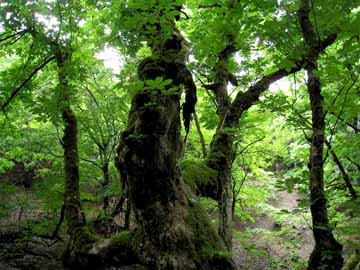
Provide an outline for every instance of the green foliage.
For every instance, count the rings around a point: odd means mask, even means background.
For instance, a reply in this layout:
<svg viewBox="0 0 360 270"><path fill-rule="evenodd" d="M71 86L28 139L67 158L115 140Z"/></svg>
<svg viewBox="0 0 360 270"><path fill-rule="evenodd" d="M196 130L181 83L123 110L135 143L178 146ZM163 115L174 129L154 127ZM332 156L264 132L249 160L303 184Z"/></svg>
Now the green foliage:
<svg viewBox="0 0 360 270"><path fill-rule="evenodd" d="M14 166L14 162L11 162L13 161L7 159L7 158L0 157L0 174L3 173L7 170L13 167Z"/></svg>
<svg viewBox="0 0 360 270"><path fill-rule="evenodd" d="M142 58L159 56L158 48L172 35L174 24L186 37L191 47L190 67L198 88L197 111L206 152L216 132L223 124L219 116L215 92L204 87L214 82L221 52L232 42L237 51L228 60L227 70L237 78L238 86L228 88L229 99L247 91L255 82L278 69L290 70L305 52L296 14L300 1L251 0L235 1L186 0L176 1L117 0L113 1L6 1L0 5L0 105L10 98L13 93L44 60L54 55L58 48L71 54L71 60L61 69L68 85L72 108L78 120L78 140L80 159L81 198L87 215L94 219L102 212L100 205L105 196L116 197L120 194L119 176L114 164L115 154L121 133L125 129L130 108L130 98L141 91L166 95L177 94L182 90L169 79L158 78L144 81L137 79L137 67ZM264 215L282 227L271 232L260 228L238 232L235 237L250 255L257 257L272 257L268 264L268 269L305 269L304 262L297 254L301 237L296 236L300 226L308 226L309 219L309 139L311 135L311 120L310 103L305 83L307 78L303 70L279 82L278 90L273 84L258 102L242 115L239 126L221 130L234 138L234 152L232 173L235 196L235 219L249 226L256 226L259 217ZM30 233L47 234L53 230L63 203L64 184L61 110L65 104L59 86L59 66L51 61L26 82L0 115L0 174L8 172L16 162L24 162L27 168L35 170L39 180L30 191L6 182L0 182L0 220L7 220L21 209L29 215L20 218L19 225L27 227ZM356 192L360 195L360 157L359 116L360 58L359 35L360 14L357 0L340 1L320 0L312 2L310 19L316 26L316 34L323 39L336 30L338 39L319 59L319 72L326 115L326 137L342 163ZM359 200L351 200L342 175L329 150L325 149L324 170L325 186L331 226L339 240L348 247L359 249ZM180 164L183 180L192 188L210 182L216 184L217 171L206 166L200 133L193 126L189 135L183 159ZM117 73L107 68L97 55L106 47L114 48L122 54L121 71ZM301 202L293 209L278 209L271 204L284 191L300 194ZM202 206L206 206L211 213L216 207L216 202L202 199L200 208L192 204L189 222L200 226L196 219L202 217ZM268 255L265 242L290 251L287 258ZM228 256L213 243L205 253ZM208 228L200 227L199 246L207 238ZM104 186L103 166L108 166L110 183ZM91 232L83 231L88 239L93 239ZM128 240L129 234L125 233L117 237ZM40 167L42 162L48 162L51 166ZM155 102L145 106L156 106ZM183 4L182 12L178 7Z"/></svg>
<svg viewBox="0 0 360 270"><path fill-rule="evenodd" d="M0 207L0 218L9 218L10 214L14 211L17 206L17 202L12 201L11 198L16 194L17 190L12 184L6 183L0 183L0 202L1 200Z"/></svg>

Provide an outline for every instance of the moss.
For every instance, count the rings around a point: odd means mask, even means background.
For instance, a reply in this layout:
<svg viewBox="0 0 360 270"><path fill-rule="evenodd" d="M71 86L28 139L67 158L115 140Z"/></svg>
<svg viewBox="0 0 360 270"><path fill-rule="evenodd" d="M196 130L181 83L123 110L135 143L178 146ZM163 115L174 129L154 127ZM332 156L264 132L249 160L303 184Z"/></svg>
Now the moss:
<svg viewBox="0 0 360 270"><path fill-rule="evenodd" d="M79 267L87 266L89 259L88 254L93 246L99 239L90 229L88 226L79 226L72 231L72 238L63 254L62 253L62 258L63 264L71 269L76 269Z"/></svg>
<svg viewBox="0 0 360 270"><path fill-rule="evenodd" d="M199 202L193 199L189 199L189 212L186 218L188 225L194 229L194 240L195 248L197 252L196 256L198 256L193 260L199 265L200 269L233 269L231 261L231 253L226 249L225 245L222 240L218 235L215 230L213 226L209 221L206 211L200 206Z"/></svg>
<svg viewBox="0 0 360 270"><path fill-rule="evenodd" d="M201 186L205 185L209 183L211 184L215 184L216 183L217 175L217 171L213 169L212 169L205 164L204 160L198 159L187 159L182 161L180 165L181 167L182 173L185 183L189 185L193 190L197 190Z"/></svg>
<svg viewBox="0 0 360 270"><path fill-rule="evenodd" d="M81 226L74 231L74 242L73 240L74 246L74 250L81 252L87 253L92 247L92 246L95 242L99 240L99 239L91 230L88 226Z"/></svg>
<svg viewBox="0 0 360 270"><path fill-rule="evenodd" d="M114 243L118 243L119 245L123 245L123 244L127 245L130 241L134 235L134 234L129 231L123 231L113 236L111 239Z"/></svg>
<svg viewBox="0 0 360 270"><path fill-rule="evenodd" d="M96 236L85 226L76 230L76 235L64 254L63 261L65 265L70 269L97 269L109 265L129 265L136 264L138 261L136 256L131 248L131 242L133 237L133 233L129 231L124 231L115 235L109 239L101 239Z"/></svg>
<svg viewBox="0 0 360 270"><path fill-rule="evenodd" d="M217 133L214 137L210 148L210 152L207 157L207 165L212 168L216 170L220 170L231 167L232 159L231 160L232 155L233 141L233 135L228 130L232 129L223 129Z"/></svg>
<svg viewBox="0 0 360 270"><path fill-rule="evenodd" d="M99 248L103 250L99 253L101 253L104 260L109 260L114 262L119 265L127 265L134 264L138 262L137 257L132 247L132 242L134 238L134 233L130 231L124 231L115 235L110 239L104 241L104 245Z"/></svg>
<svg viewBox="0 0 360 270"><path fill-rule="evenodd" d="M218 151L214 151L214 150L210 152L207 158L207 162L212 168L217 169L221 169L227 160L228 159L224 152Z"/></svg>

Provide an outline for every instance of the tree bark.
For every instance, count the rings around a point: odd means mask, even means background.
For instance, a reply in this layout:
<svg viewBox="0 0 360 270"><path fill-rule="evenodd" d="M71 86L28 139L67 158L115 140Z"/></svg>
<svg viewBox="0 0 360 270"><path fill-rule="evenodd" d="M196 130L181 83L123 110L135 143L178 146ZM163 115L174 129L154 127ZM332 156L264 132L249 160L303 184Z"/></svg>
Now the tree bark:
<svg viewBox="0 0 360 270"><path fill-rule="evenodd" d="M64 49L59 48L56 51L56 58L58 69L58 73L60 94L62 98L61 103L62 117L64 125L64 134L62 140L62 144L64 151L65 188L64 193L64 199L65 219L67 223L68 233L70 237L68 245L62 256L64 265L71 269L78 269L82 267L87 267L89 263L88 251L96 240L88 230L86 226L85 216L81 209L79 179L79 160L77 140L77 120L75 115L71 108L71 91L68 83L66 74L68 66L71 60L71 54Z"/></svg>
<svg viewBox="0 0 360 270"><path fill-rule="evenodd" d="M128 128L122 135L122 139L118 149L119 163L123 166L122 173L126 175L132 207L135 217L137 228L132 244L141 262L151 268L158 269L233 269L230 257L222 255L225 249L224 244L213 229L206 216L183 181L180 172L179 162L182 152L182 140L180 134L180 92L170 94L162 93L160 89L141 91L134 96L129 116ZM162 44L160 56L146 59L139 65L139 79L144 80L153 80L158 77L173 80L169 87L179 87L183 84L188 95L195 86L183 60L179 61L179 56L183 39L180 33L174 29L174 34ZM186 109L188 114L193 110L188 102ZM185 129L187 124L185 120Z"/></svg>
<svg viewBox="0 0 360 270"><path fill-rule="evenodd" d="M79 179L79 159L77 141L77 120L75 115L71 108L70 103L71 102L70 98L71 94L66 75L65 66L70 60L70 54L63 51L59 48L56 52L56 57L58 68L58 73L60 93L62 98L62 117L64 125L64 134L62 140L62 144L64 152L65 189L64 195L65 218L67 222L70 236L76 231L76 228L85 224L84 216L81 210L80 200Z"/></svg>
<svg viewBox="0 0 360 270"><path fill-rule="evenodd" d="M228 249L232 250L232 187L231 174L233 154L233 134L229 133L225 128L232 128L226 120L231 104L231 100L228 94L227 87L229 82L229 78L233 75L229 72L228 63L233 53L236 52L235 42L235 36L231 35L227 37L228 45L218 54L218 62L215 68L215 81L212 87L215 94L217 105L217 114L219 115L220 121L216 133L210 146L209 156L207 158L207 165L211 168L216 170L218 174L217 179L218 185L217 196L219 215L219 222L218 233L223 239ZM238 84L233 79L232 84Z"/></svg>
<svg viewBox="0 0 360 270"><path fill-rule="evenodd" d="M322 46L323 41L319 40L309 17L310 8L309 4L309 0L302 0L300 6L298 13L301 28L306 45L312 53L309 54L306 67L308 79L307 84L310 99L312 115L312 132L309 167L310 171L310 198L311 204L310 208L312 217L313 229L313 233L315 240L315 247L310 256L308 270L333 269L341 269L343 265L342 251L342 247L335 239L329 224L327 208L327 203L324 190L323 167L323 153L325 133L325 118L323 106L323 97L321 94L321 84L318 72L318 65L317 63L320 52L317 48Z"/></svg>
<svg viewBox="0 0 360 270"><path fill-rule="evenodd" d="M316 74L317 69L317 65L314 63L307 68L308 80L307 84L311 102L312 118L312 132L313 132L311 145L309 166L310 170L310 191L311 209L313 228L313 232L315 240L315 247L309 259L309 270L328 269L341 269L343 263L342 254L342 246L338 243L336 241L332 233L329 223L327 209L327 203L324 190L323 167L323 148L324 142L325 124L323 106L323 98L321 94L321 89L320 80Z"/></svg>
<svg viewBox="0 0 360 270"><path fill-rule="evenodd" d="M199 136L202 152L203 158L206 158L207 153L205 140L202 132L201 129L200 123L197 114L195 110L193 114L196 127Z"/></svg>
<svg viewBox="0 0 360 270"><path fill-rule="evenodd" d="M108 190L110 182L109 168L109 164L107 161L103 164L102 168L103 174L103 180L102 184L103 192L103 209L106 211L108 209L109 205L109 199Z"/></svg>

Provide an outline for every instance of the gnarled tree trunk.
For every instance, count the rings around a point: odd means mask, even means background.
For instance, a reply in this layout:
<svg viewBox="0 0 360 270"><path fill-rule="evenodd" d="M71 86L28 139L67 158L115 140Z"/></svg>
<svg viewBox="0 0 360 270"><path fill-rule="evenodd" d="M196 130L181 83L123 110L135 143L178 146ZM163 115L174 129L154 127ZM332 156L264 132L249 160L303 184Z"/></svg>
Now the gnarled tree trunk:
<svg viewBox="0 0 360 270"><path fill-rule="evenodd" d="M122 167L121 171L126 177L129 189L130 199L135 216L137 226L135 234L131 241L132 245L138 256L141 263L155 269L233 269L229 254L224 256L225 245L213 229L206 216L187 187L182 180L179 163L182 152L182 140L180 134L180 91L171 94L163 93L160 88L139 92L134 96L129 116L128 129L122 134L122 140L118 149L119 163ZM186 68L184 60L180 61L179 55L184 41L180 33L174 30L174 35L163 43L160 56L146 59L139 65L139 76L141 80L153 80L158 77L173 80L167 89L184 84L187 96L195 91L190 72ZM183 108L187 114L193 112L194 98L187 97ZM185 115L185 128L188 124L186 119L189 115Z"/></svg>

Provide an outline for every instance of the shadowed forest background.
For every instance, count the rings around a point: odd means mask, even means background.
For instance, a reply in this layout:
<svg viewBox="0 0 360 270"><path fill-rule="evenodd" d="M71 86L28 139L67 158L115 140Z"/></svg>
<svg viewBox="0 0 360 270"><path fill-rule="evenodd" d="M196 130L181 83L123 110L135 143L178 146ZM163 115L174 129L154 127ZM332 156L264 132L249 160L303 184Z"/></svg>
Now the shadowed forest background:
<svg viewBox="0 0 360 270"><path fill-rule="evenodd" d="M360 25L360 0L111 0L107 1L73 0L1 0L0 8L0 270L130 269L187 270L215 270L219 269L268 270L360 270L360 265Z"/></svg>

